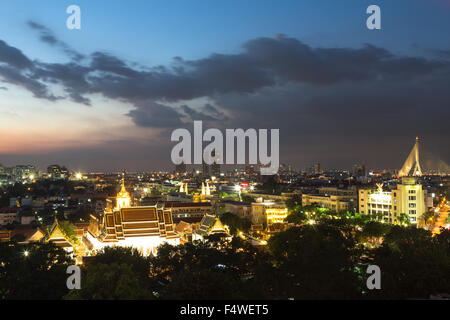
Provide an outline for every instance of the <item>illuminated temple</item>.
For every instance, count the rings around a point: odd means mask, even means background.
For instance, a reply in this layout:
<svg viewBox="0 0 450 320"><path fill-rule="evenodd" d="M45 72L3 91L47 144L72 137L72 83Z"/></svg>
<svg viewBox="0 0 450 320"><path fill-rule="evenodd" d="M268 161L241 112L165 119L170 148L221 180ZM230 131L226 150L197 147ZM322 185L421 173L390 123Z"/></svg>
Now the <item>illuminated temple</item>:
<svg viewBox="0 0 450 320"><path fill-rule="evenodd" d="M168 243L172 245L178 245L180 240L174 229L171 211L157 206L131 206L131 198L124 185L124 179L122 179L122 187L115 200L115 205L110 199L102 216L99 218L92 216L87 237L91 250L95 251L107 246L120 246L136 248L143 255L157 254L157 247L164 243Z"/></svg>

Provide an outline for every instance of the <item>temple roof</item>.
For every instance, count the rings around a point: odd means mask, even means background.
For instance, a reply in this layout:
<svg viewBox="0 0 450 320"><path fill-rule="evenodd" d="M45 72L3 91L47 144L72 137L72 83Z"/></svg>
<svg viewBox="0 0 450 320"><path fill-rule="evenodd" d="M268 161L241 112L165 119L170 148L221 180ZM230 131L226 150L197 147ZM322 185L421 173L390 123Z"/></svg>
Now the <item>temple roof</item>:
<svg viewBox="0 0 450 320"><path fill-rule="evenodd" d="M198 228L197 233L201 235L205 235L213 233L228 233L218 217L213 215L206 214L201 221L199 229Z"/></svg>
<svg viewBox="0 0 450 320"><path fill-rule="evenodd" d="M55 221L51 228L49 233L47 237L45 238L45 242L51 242L57 245L57 246L66 247L73 247L73 245L70 240L66 237L65 233L63 232L59 223L56 217L55 216Z"/></svg>

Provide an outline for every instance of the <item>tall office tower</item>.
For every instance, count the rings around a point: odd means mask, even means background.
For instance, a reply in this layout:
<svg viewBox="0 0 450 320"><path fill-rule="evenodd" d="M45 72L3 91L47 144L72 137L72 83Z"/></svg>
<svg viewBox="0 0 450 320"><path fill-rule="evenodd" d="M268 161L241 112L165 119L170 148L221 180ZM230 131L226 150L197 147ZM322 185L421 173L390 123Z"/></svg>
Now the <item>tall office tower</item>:
<svg viewBox="0 0 450 320"><path fill-rule="evenodd" d="M358 164L354 165L354 172L353 172L355 177L362 177L366 176L366 170L365 165L361 164Z"/></svg>
<svg viewBox="0 0 450 320"><path fill-rule="evenodd" d="M218 152L216 155L215 150L212 153L213 158L214 156L214 161L212 165L211 166L211 175L216 177L220 176L220 158Z"/></svg>
<svg viewBox="0 0 450 320"><path fill-rule="evenodd" d="M206 179L210 177L211 176L210 171L210 165L209 165L205 162L203 160L202 167L202 177Z"/></svg>
<svg viewBox="0 0 450 320"><path fill-rule="evenodd" d="M320 174L324 171L322 171L322 167L320 163L315 163L313 167L314 170L314 174Z"/></svg>

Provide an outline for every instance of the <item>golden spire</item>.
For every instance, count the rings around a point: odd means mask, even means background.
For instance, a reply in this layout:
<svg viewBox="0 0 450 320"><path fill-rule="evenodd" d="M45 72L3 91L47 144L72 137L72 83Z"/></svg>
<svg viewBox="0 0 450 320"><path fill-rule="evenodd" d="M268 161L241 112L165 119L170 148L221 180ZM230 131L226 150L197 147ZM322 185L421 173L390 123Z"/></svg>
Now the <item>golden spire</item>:
<svg viewBox="0 0 450 320"><path fill-rule="evenodd" d="M116 204L116 208L121 209L119 208L125 207L129 207L131 204L131 198L125 187L125 174L123 171L122 176L121 189L117 196Z"/></svg>

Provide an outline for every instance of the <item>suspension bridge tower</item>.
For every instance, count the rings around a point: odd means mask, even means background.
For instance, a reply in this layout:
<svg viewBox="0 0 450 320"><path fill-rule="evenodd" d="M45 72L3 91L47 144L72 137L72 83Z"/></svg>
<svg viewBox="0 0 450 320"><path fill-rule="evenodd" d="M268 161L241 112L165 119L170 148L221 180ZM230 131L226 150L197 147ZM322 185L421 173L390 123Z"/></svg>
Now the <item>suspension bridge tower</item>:
<svg viewBox="0 0 450 320"><path fill-rule="evenodd" d="M419 160L419 137L416 137L416 140L414 145L408 157L404 163L400 171L399 170L399 175L400 177L409 176L420 176L422 175L422 171Z"/></svg>

